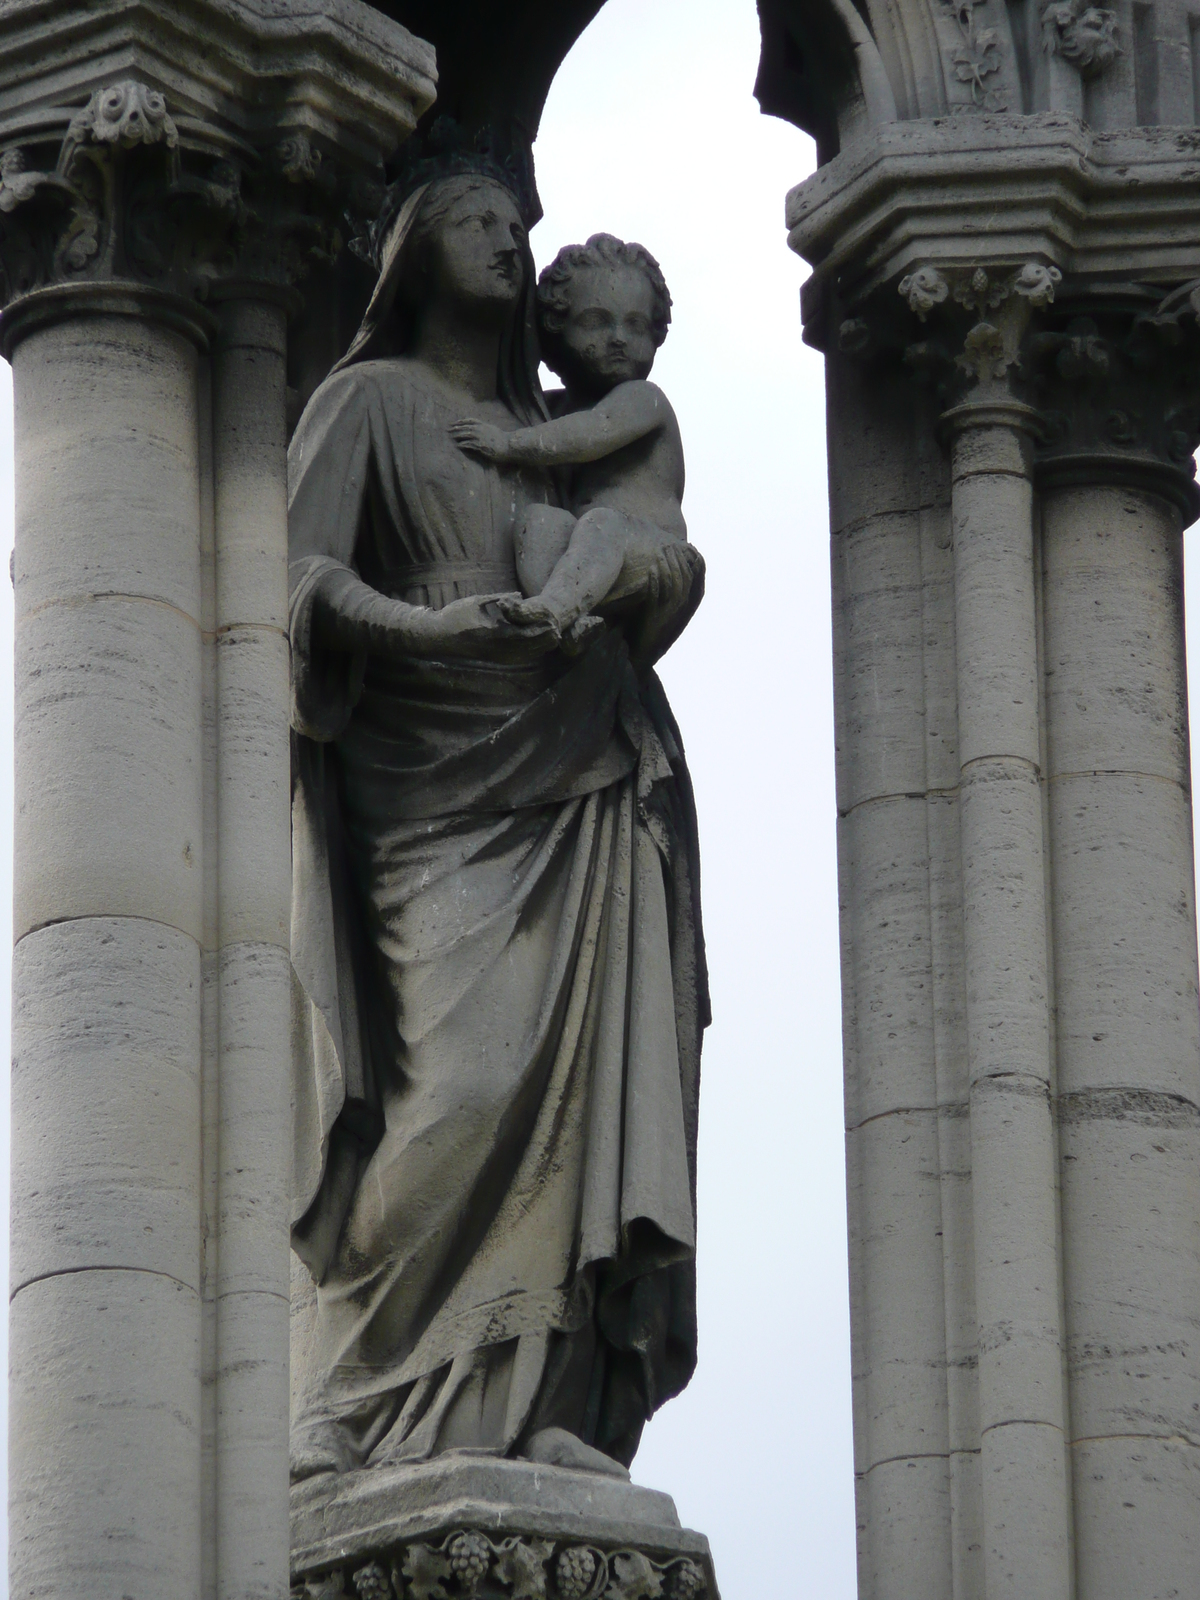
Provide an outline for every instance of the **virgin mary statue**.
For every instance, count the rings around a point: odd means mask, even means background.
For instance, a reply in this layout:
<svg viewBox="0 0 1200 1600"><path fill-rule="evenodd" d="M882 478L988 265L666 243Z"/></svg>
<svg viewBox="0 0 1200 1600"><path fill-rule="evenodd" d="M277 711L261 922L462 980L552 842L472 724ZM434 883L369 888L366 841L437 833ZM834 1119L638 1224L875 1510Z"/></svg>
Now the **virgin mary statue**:
<svg viewBox="0 0 1200 1600"><path fill-rule="evenodd" d="M295 1161L292 1474L297 1478L468 1448L617 1472L632 1459L646 1418L687 1383L695 1364L694 1165L700 1039L707 1017L693 803L679 737L651 665L699 602L698 566L664 559L636 611L571 660L547 630L504 622L494 598L516 590L513 529L529 504L556 501L550 476L482 461L458 450L447 428L466 413L510 429L544 418L533 330L533 265L518 203L499 170L480 157L426 174L380 233L380 281L355 344L308 404L290 450L291 639L294 671L293 898Z"/></svg>

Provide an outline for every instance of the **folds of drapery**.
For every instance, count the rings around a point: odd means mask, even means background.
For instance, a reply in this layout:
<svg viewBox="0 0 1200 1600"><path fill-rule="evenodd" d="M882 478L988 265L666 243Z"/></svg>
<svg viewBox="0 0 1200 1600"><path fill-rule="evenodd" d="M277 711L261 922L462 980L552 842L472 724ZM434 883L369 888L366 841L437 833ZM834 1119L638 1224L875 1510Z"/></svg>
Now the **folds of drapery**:
<svg viewBox="0 0 1200 1600"><path fill-rule="evenodd" d="M657 679L638 682L621 635L611 631L580 659L550 671L408 662L383 667L315 645L311 617L323 574L357 566L365 519L396 518L409 532L401 557L422 556L394 411L345 383L317 426L301 427L293 471L291 635L294 659L293 904L296 1249L314 1278L299 1360L300 1415L305 1427L337 1422L355 1442L350 1456L421 1454L456 1442L510 1449L523 1429L556 1421L628 1459L647 1414L686 1383L694 1362L694 1157L700 1035L707 1018L694 811L682 747Z"/></svg>

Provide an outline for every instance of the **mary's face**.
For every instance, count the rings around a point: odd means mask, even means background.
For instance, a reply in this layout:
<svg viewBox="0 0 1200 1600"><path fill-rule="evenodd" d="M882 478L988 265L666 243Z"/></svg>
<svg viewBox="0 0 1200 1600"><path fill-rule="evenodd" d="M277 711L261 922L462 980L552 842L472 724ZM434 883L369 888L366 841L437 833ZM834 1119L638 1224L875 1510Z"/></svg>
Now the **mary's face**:
<svg viewBox="0 0 1200 1600"><path fill-rule="evenodd" d="M520 296L524 281L524 259L527 251L526 232L513 201L500 186L491 184L471 190L450 206L431 242L430 269L431 286L437 296L466 307L503 312L511 308Z"/></svg>

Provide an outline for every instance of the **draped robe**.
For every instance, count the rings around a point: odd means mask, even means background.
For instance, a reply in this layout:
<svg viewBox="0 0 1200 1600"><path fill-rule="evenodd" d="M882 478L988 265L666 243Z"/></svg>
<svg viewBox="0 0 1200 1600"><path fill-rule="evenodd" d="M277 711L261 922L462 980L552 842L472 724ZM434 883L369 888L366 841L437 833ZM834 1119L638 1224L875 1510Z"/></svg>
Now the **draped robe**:
<svg viewBox="0 0 1200 1600"><path fill-rule="evenodd" d="M656 677L635 674L623 634L611 628L578 660L555 653L530 666L369 658L322 646L312 627L315 598L328 575L348 567L378 591L435 609L462 595L515 590L513 527L525 504L548 498L546 478L463 455L446 433L462 405L413 360L363 361L331 376L306 408L289 454L293 680L293 912L295 1131L293 1342L293 1455L305 1471L427 1456L454 1447L513 1453L539 1427L561 1426L627 1465L648 1415L685 1385L695 1364L695 1141L700 1042L707 1015L694 813L683 749Z"/></svg>

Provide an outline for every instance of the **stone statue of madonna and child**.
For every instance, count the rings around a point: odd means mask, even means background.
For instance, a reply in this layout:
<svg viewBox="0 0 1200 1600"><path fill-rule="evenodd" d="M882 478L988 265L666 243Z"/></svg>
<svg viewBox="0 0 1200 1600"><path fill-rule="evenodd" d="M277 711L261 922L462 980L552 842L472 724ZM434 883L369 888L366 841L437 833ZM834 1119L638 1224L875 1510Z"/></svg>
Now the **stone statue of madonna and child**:
<svg viewBox="0 0 1200 1600"><path fill-rule="evenodd" d="M669 323L670 296L654 258L605 234L563 251L537 285L519 197L505 167L475 153L412 167L374 230L379 282L352 348L307 404L290 449L296 1119L292 1479L476 1453L624 1477L647 1418L687 1383L695 1364L695 1141L701 1035L708 1018L694 806L680 738L653 667L699 605L704 570L679 513L684 464L674 412L647 374ZM565 382L548 402L537 381L539 350Z"/></svg>

